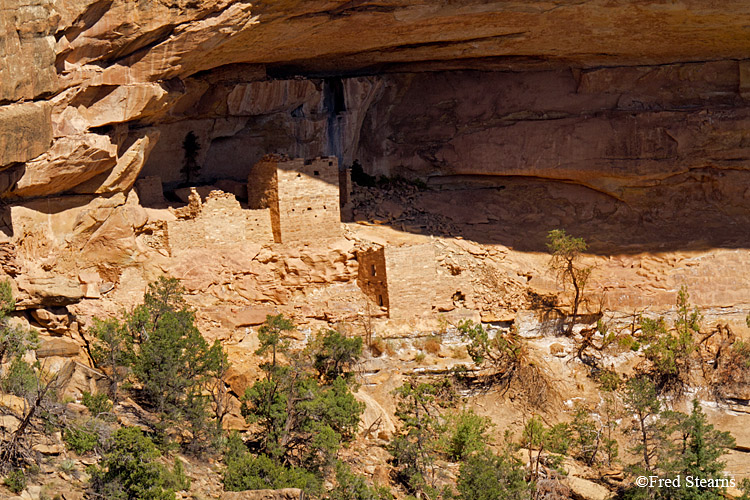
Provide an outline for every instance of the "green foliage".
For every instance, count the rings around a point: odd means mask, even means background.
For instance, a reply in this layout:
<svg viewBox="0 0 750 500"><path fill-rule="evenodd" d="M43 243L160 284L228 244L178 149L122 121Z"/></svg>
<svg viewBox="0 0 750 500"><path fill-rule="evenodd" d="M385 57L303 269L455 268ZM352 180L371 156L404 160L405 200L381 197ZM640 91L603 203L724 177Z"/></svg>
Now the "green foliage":
<svg viewBox="0 0 750 500"><path fill-rule="evenodd" d="M7 475L4 479L4 483L14 494L19 494L26 488L27 484L27 480L24 471L20 469L15 469L10 472Z"/></svg>
<svg viewBox="0 0 750 500"><path fill-rule="evenodd" d="M164 483L166 488L176 491L185 491L189 489L191 484L190 479L186 476L183 463L179 458L175 457L173 464L172 470L167 470L164 479Z"/></svg>
<svg viewBox="0 0 750 500"><path fill-rule="evenodd" d="M134 360L133 343L133 337L128 330L127 325L112 319L104 321L94 317L94 324L92 331L95 339L92 343L90 352L95 365L103 371L108 378L110 397L117 402L119 384L124 380L128 368Z"/></svg>
<svg viewBox="0 0 750 500"><path fill-rule="evenodd" d="M569 425L565 423L558 423L551 427L547 432L545 439L546 443L546 447L550 452L561 455L567 455L573 442L573 437L571 429Z"/></svg>
<svg viewBox="0 0 750 500"><path fill-rule="evenodd" d="M348 338L334 330L326 330L318 334L312 344L313 358L313 365L322 379L329 383L340 377L348 377L350 368L362 354L363 342L361 337Z"/></svg>
<svg viewBox="0 0 750 500"><path fill-rule="evenodd" d="M570 426L576 436L575 441L577 458L583 461L589 466L593 464L599 451L600 439L600 432L596 425L590 416L590 411L586 408L582 407L578 407L575 412L573 421Z"/></svg>
<svg viewBox="0 0 750 500"><path fill-rule="evenodd" d="M104 456L99 466L94 466L89 469L91 477L91 488L93 492L108 499L125 500L174 500L175 496L169 471L157 461L161 454L150 438L139 429L134 427L122 427L115 432L110 449Z"/></svg>
<svg viewBox="0 0 750 500"><path fill-rule="evenodd" d="M601 390L605 392L613 392L617 390L622 382L622 380L616 372L612 370L604 369L599 372L596 378L597 381Z"/></svg>
<svg viewBox="0 0 750 500"><path fill-rule="evenodd" d="M37 389L40 383L38 374L34 367L19 357L15 357L11 363L6 374L0 382L0 388L5 392L21 397L29 398Z"/></svg>
<svg viewBox="0 0 750 500"><path fill-rule="evenodd" d="M328 494L329 500L389 500L394 497L388 488L380 486L376 487L372 487L368 485L364 478L351 472L350 468L342 462L337 462L336 467L336 485Z"/></svg>
<svg viewBox="0 0 750 500"><path fill-rule="evenodd" d="M220 374L221 367L226 365L226 356L218 340L209 346L194 324L194 314L188 307L183 297L184 290L176 279L162 277L157 281L150 284L143 303L126 317L125 325L130 336L136 340L132 360L132 373L140 385L143 398L167 421L187 423L192 435L191 446L198 447L212 438L214 429L208 425L209 405L208 387ZM119 327L109 329L118 340L124 336ZM124 354L122 360L130 357Z"/></svg>
<svg viewBox="0 0 750 500"><path fill-rule="evenodd" d="M707 420L698 401L693 400L691 414L687 415L671 412L664 416L668 419L667 432L672 438L659 466L669 477L686 476L709 479L720 479L725 477L723 473L725 464L719 458L735 445L735 440L729 433L716 430ZM724 497L724 489L720 488L699 489L682 484L680 488L672 489L662 493L665 498L700 500L719 499Z"/></svg>
<svg viewBox="0 0 750 500"><path fill-rule="evenodd" d="M531 500L533 486L526 482L524 470L520 461L507 452L501 455L496 455L487 450L481 453L472 455L461 465L457 486L461 500Z"/></svg>
<svg viewBox="0 0 750 500"><path fill-rule="evenodd" d="M677 304L678 308L677 317L671 332L663 318L656 320L645 318L641 318L641 338L647 346L644 350L645 357L652 363L652 375L656 382L659 391L681 388L690 369L690 358L696 347L694 338L700 329L701 314L696 308L691 310L687 288L683 285L678 294Z"/></svg>
<svg viewBox="0 0 750 500"><path fill-rule="evenodd" d="M523 351L520 339L517 335L512 334L504 336L498 334L491 338L488 331L480 324L475 324L470 320L463 320L458 325L458 332L470 342L466 347L469 355L477 366L488 363L502 373L514 373L518 368ZM507 375L508 379L513 375Z"/></svg>
<svg viewBox="0 0 750 500"><path fill-rule="evenodd" d="M290 319L284 318L283 314L277 315L267 315L265 323L259 328L258 335L260 346L254 353L260 356L264 355L270 350L272 353L272 362L271 366L275 367L277 363L277 353L287 352L289 348L289 340L286 333L292 331L296 328Z"/></svg>
<svg viewBox="0 0 750 500"><path fill-rule="evenodd" d="M95 450L100 445L99 436L90 426L84 426L79 425L66 428L63 433L63 438L68 448L74 451L79 455L85 454Z"/></svg>
<svg viewBox="0 0 750 500"><path fill-rule="evenodd" d="M276 361L261 366L267 376L247 389L242 399L242 414L249 423L257 423L261 430L257 435L261 451L276 461L289 463L315 471L332 464L342 441L353 439L364 405L355 400L349 388L348 381L344 376L349 365L355 362L361 351L361 342L352 342L336 332L329 331L319 334L306 351L288 356L290 365L281 365ZM294 328L293 324L282 316L269 316L261 330L261 347L257 353L288 351L288 343L283 335Z"/></svg>
<svg viewBox="0 0 750 500"><path fill-rule="evenodd" d="M489 437L488 433L492 425L488 418L477 415L472 409L467 411L463 411L448 419L448 426L450 430L450 434L447 445L447 454L450 459L456 461L462 460L474 453L484 450L489 441Z"/></svg>
<svg viewBox="0 0 750 500"><path fill-rule="evenodd" d="M12 294L12 287L10 281L0 281L0 364L22 356L29 350L33 350L38 347L39 342L37 333L20 327L14 327L10 325L9 316L15 309L15 301Z"/></svg>
<svg viewBox="0 0 750 500"><path fill-rule="evenodd" d="M86 406L92 416L96 417L102 414L111 412L113 407L112 403L104 393L92 394L85 390L82 394L82 404Z"/></svg>
<svg viewBox="0 0 750 500"><path fill-rule="evenodd" d="M638 465L638 470L651 473L655 468L655 460L658 445L664 437L663 425L658 419L661 409L661 404L657 397L655 384L644 376L629 379L626 383L623 398L624 405L633 418L633 424L629 430L631 435L635 437L635 444L630 451L639 456L643 459Z"/></svg>
<svg viewBox="0 0 750 500"><path fill-rule="evenodd" d="M571 320L565 334L570 335L577 318L578 310L583 298L584 291L592 270L590 267L584 267L580 264L581 254L588 248L584 239L571 236L561 229L557 229L549 232L547 236L547 247L552 256L551 267L556 271L561 282L565 285L572 285L574 292Z"/></svg>
<svg viewBox="0 0 750 500"><path fill-rule="evenodd" d="M444 384L419 383L410 378L394 391L398 401L395 414L402 422L402 430L389 444L389 451L394 458L397 479L407 490L410 494L435 493L435 461L443 451L445 423L440 413L440 407L447 405L446 401L452 399L451 388Z"/></svg>
<svg viewBox="0 0 750 500"><path fill-rule="evenodd" d="M266 455L255 457L245 452L227 462L223 480L224 486L227 491L240 491L262 489L300 488L310 495L318 495L322 489L322 482L315 474L298 467L286 467Z"/></svg>

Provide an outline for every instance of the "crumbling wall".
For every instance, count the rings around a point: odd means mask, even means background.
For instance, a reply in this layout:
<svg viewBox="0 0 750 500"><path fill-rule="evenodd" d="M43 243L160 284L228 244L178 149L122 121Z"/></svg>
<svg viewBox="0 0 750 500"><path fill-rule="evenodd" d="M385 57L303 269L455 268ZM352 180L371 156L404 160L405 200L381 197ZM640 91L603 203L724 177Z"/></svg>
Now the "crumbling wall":
<svg viewBox="0 0 750 500"><path fill-rule="evenodd" d="M188 218L167 222L167 236L170 250L173 253L195 248L197 244L212 246L224 246L245 242L268 243L273 242L273 235L271 231L271 218L269 209L244 210L232 194L219 191L212 191L200 209L200 213L193 218Z"/></svg>
<svg viewBox="0 0 750 500"><path fill-rule="evenodd" d="M375 247L357 252L358 270L357 284L367 297L375 303L382 307L389 308L389 300L386 273L386 265L384 247Z"/></svg>
<svg viewBox="0 0 750 500"><path fill-rule="evenodd" d="M388 306L389 317L393 319L404 319L419 315L430 313L435 300L436 276L436 259L434 246L428 244L394 247L385 247L384 252L385 268L388 293Z"/></svg>

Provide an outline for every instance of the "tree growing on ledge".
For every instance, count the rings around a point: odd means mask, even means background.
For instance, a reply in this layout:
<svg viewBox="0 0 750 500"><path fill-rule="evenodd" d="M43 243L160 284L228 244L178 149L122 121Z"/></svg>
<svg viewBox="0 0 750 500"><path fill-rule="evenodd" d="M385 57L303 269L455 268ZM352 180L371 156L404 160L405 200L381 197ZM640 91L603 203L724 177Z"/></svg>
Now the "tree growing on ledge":
<svg viewBox="0 0 750 500"><path fill-rule="evenodd" d="M185 137L183 142L184 156L184 165L181 171L184 177L184 181L187 186L196 180L199 174L201 168L197 161L197 155L201 148L200 144L197 137L193 131L190 131Z"/></svg>
<svg viewBox="0 0 750 500"><path fill-rule="evenodd" d="M584 267L581 263L581 254L588 248L584 239L571 236L561 229L557 229L549 232L547 236L547 247L552 256L551 265L552 269L556 271L560 280L565 285L570 284L573 288L574 294L571 319L566 329L566 334L570 336L578 314L578 310L583 299L583 293L592 270L592 267Z"/></svg>

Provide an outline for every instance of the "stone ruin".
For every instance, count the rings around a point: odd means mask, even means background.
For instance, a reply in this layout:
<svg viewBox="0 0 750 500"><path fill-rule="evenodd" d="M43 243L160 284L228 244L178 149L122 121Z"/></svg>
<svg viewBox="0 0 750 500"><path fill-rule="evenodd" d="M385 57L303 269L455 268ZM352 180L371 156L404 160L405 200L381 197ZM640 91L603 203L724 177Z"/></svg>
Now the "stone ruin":
<svg viewBox="0 0 750 500"><path fill-rule="evenodd" d="M190 195L190 203L174 212L179 219L167 222L167 237L170 250L174 253L188 250L196 247L196 242L200 242L204 245L215 246L231 245L244 242L267 243L273 242L270 213L269 209L243 209L233 194L216 190L211 192L203 203L194 189Z"/></svg>
<svg viewBox="0 0 750 500"><path fill-rule="evenodd" d="M357 282L363 293L380 306L386 308L390 319L406 319L416 316L430 313L434 302L437 278L435 248L430 244L374 247L358 252L357 256L359 267Z"/></svg>
<svg viewBox="0 0 750 500"><path fill-rule="evenodd" d="M333 157L317 158L313 160L292 159L278 155L267 155L253 167L248 178L248 205L254 209L270 209L271 223L274 241L280 243L317 241L334 238L341 236L340 175L337 158Z"/></svg>

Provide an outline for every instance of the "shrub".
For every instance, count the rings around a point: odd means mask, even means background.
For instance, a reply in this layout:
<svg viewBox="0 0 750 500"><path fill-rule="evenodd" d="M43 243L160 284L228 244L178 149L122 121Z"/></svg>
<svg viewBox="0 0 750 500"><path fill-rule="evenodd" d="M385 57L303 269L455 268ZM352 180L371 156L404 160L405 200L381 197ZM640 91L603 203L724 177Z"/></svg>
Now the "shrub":
<svg viewBox="0 0 750 500"><path fill-rule="evenodd" d="M124 427L117 430L114 435L110 450L104 455L100 466L92 466L89 470L91 477L91 488L93 493L105 498L128 500L175 500L175 494L171 488L169 473L166 468L157 461L161 454L149 437L136 427Z"/></svg>
<svg viewBox="0 0 750 500"><path fill-rule="evenodd" d="M128 330L137 342L132 365L133 374L141 386L141 395L165 420L173 422L185 422L192 435L188 442L194 448L200 446L213 438L213 428L208 425L209 399L207 395L208 387L220 374L221 367L226 365L226 355L217 339L210 347L195 325L195 318L184 299L184 289L176 279L162 277L149 286L142 305L138 306L126 319Z"/></svg>
<svg viewBox="0 0 750 500"><path fill-rule="evenodd" d="M22 469L16 469L7 474L4 480L4 484L15 494L19 494L27 487L27 479Z"/></svg>
<svg viewBox="0 0 750 500"><path fill-rule="evenodd" d="M34 367L19 357L13 359L5 376L0 383L0 387L4 392L13 394L20 397L26 397L35 392L39 384L39 377Z"/></svg>
<svg viewBox="0 0 750 500"><path fill-rule="evenodd" d="M300 488L310 495L315 495L321 492L322 486L320 479L314 474L298 467L286 467L279 464L271 458L265 455L255 457L248 453L244 453L229 461L223 477L224 488L228 491L239 491L263 489Z"/></svg>
<svg viewBox="0 0 750 500"><path fill-rule="evenodd" d="M424 347L423 347L426 352L430 354L435 355L439 354L441 347L441 340L439 336L431 336L424 341Z"/></svg>
<svg viewBox="0 0 750 500"><path fill-rule="evenodd" d="M394 497L388 488L380 486L376 487L370 487L362 477L351 472L348 466L342 462L336 463L336 485L328 494L329 500L388 500Z"/></svg>
<svg viewBox="0 0 750 500"><path fill-rule="evenodd" d="M507 453L498 456L486 450L482 453L470 456L461 466L457 486L461 500L531 500L531 487L525 480L525 473L519 460Z"/></svg>
<svg viewBox="0 0 750 500"><path fill-rule="evenodd" d="M451 419L450 426L452 430L448 443L447 449L447 453L450 458L455 461L462 460L474 453L484 450L489 440L488 432L492 425L488 418L477 415L473 410L461 412Z"/></svg>
<svg viewBox="0 0 750 500"><path fill-rule="evenodd" d="M363 342L360 337L348 338L336 330L326 330L318 334L310 347L313 359L313 365L320 377L330 383L340 376L348 377L352 366L362 354Z"/></svg>
<svg viewBox="0 0 750 500"><path fill-rule="evenodd" d="M113 406L106 394L100 393L93 395L89 391L84 391L82 395L82 404L87 407L91 415L95 417L103 413L108 413L112 410Z"/></svg>
<svg viewBox="0 0 750 500"><path fill-rule="evenodd" d="M21 357L26 351L36 349L39 343L38 336L36 332L19 327L14 327L9 324L9 314L15 310L15 301L12 294L12 286L9 280L0 282L0 363L4 363L9 360Z"/></svg>
<svg viewBox="0 0 750 500"><path fill-rule="evenodd" d="M68 448L80 455L91 452L100 444L98 434L95 432L82 426L67 427L63 433L63 438Z"/></svg>

